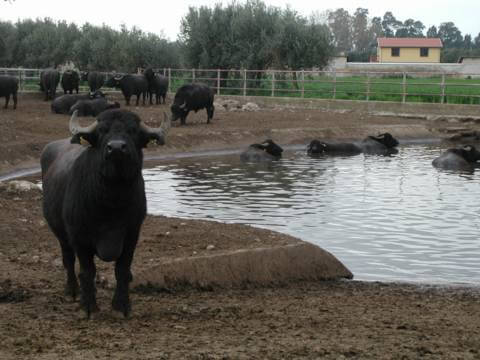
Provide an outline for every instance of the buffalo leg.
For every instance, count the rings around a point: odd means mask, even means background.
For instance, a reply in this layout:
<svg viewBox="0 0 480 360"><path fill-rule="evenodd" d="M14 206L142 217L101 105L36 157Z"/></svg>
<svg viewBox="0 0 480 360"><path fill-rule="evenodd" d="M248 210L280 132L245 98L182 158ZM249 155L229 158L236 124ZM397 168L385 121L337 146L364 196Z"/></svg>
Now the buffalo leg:
<svg viewBox="0 0 480 360"><path fill-rule="evenodd" d="M137 94L136 97L136 106L138 106L139 105L140 95L141 94ZM142 103L145 104L145 103L146 102Z"/></svg>
<svg viewBox="0 0 480 360"><path fill-rule="evenodd" d="M94 261L94 254L90 251L81 248L77 250L77 255L79 260L80 266L80 271L79 276L80 284L82 292L80 302L82 307L85 311L88 319L91 314L98 311L98 307L96 301L96 292L95 283L96 269Z"/></svg>
<svg viewBox="0 0 480 360"><path fill-rule="evenodd" d="M17 93L14 93L13 96L13 105L14 103L13 108L16 109L17 107Z"/></svg>
<svg viewBox="0 0 480 360"><path fill-rule="evenodd" d="M128 316L131 310L131 306L129 296L129 283L132 281L131 266L137 241L137 235L133 238L127 239L126 242L125 247L120 258L116 261L115 268L115 275L117 283L113 299L112 300L112 308L117 311L121 312L126 317Z"/></svg>
<svg viewBox="0 0 480 360"><path fill-rule="evenodd" d="M4 108L7 109L8 107L10 96L10 94L9 94L7 95L6 95L5 99L5 103Z"/></svg>
<svg viewBox="0 0 480 360"><path fill-rule="evenodd" d="M214 107L213 105L209 107L207 107L207 123L210 123L210 119L214 118L213 117L214 111Z"/></svg>
<svg viewBox="0 0 480 360"><path fill-rule="evenodd" d="M126 96L125 99L127 107L128 106L130 105L130 96Z"/></svg>
<svg viewBox="0 0 480 360"><path fill-rule="evenodd" d="M65 287L65 295L70 296L75 299L78 293L79 288L77 280L75 273L75 255L74 251L69 244L65 241L59 240L61 246L62 254L63 265L67 273L67 281Z"/></svg>

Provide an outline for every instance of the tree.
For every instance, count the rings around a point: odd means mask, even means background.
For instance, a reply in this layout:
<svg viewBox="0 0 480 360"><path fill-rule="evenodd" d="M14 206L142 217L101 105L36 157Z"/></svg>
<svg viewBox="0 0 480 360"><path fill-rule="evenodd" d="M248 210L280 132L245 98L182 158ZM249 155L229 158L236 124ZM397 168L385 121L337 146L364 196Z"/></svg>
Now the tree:
<svg viewBox="0 0 480 360"><path fill-rule="evenodd" d="M351 15L347 11L341 8L329 13L328 20L328 24L333 36L333 42L337 53L346 53L352 50L353 46L352 27L352 19Z"/></svg>
<svg viewBox="0 0 480 360"><path fill-rule="evenodd" d="M386 12L383 17L382 24L383 31L386 37L394 37L395 34L397 30L402 24L402 22L397 20L393 15L392 12Z"/></svg>
<svg viewBox="0 0 480 360"><path fill-rule="evenodd" d="M463 42L463 38L461 33L459 29L455 25L453 22L443 22L439 27L438 31L438 35L442 40L445 49L446 48L457 47L461 47Z"/></svg>
<svg viewBox="0 0 480 360"><path fill-rule="evenodd" d="M421 21L415 21L415 20L410 18L410 19L405 20L404 22L399 24L395 33L395 37L406 37L415 38L424 37L423 31L425 27Z"/></svg>
<svg viewBox="0 0 480 360"><path fill-rule="evenodd" d="M370 44L371 40L369 31L368 26L369 21L368 18L368 9L362 8L357 8L354 14L352 23L353 37L354 49L358 52L366 52Z"/></svg>
<svg viewBox="0 0 480 360"><path fill-rule="evenodd" d="M427 38L438 38L438 32L436 26L431 26L427 31Z"/></svg>

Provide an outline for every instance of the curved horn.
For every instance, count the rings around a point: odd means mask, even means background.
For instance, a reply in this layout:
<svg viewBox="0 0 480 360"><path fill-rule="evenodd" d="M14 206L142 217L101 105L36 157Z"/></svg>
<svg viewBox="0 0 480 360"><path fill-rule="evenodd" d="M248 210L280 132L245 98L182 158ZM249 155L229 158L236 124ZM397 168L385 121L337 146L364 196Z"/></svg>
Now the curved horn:
<svg viewBox="0 0 480 360"><path fill-rule="evenodd" d="M72 115L69 124L69 128L72 135L76 135L80 133L90 133L94 131L98 123L97 121L86 127L82 127L79 122L78 117L78 110L75 110Z"/></svg>
<svg viewBox="0 0 480 360"><path fill-rule="evenodd" d="M180 105L179 106L180 109L184 109L185 108L187 104L186 101Z"/></svg>
<svg viewBox="0 0 480 360"><path fill-rule="evenodd" d="M171 118L167 116L167 115L164 111L164 119L162 122L161 126L157 128L152 128L142 122L141 124L140 122L140 128L144 131L149 135L156 141L158 145L164 145L166 136L171 126Z"/></svg>

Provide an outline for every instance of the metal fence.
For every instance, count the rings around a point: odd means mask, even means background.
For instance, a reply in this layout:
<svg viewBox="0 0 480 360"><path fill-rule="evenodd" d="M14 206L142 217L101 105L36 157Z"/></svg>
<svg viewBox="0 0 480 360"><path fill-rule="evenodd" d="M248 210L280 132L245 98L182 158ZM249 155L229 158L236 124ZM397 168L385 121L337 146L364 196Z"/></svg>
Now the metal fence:
<svg viewBox="0 0 480 360"><path fill-rule="evenodd" d="M174 92L185 83L198 82L205 83L215 90L218 95L257 96L335 99L378 101L449 103L480 104L480 83L479 74L461 75L451 73L425 72L380 72L322 71L242 70L232 69L228 70L212 69L178 69L164 68L155 71L169 78L169 92ZM21 92L39 91L38 83L41 69L12 69L0 68L0 74L9 74L19 78ZM81 83L81 91L88 91L87 83Z"/></svg>

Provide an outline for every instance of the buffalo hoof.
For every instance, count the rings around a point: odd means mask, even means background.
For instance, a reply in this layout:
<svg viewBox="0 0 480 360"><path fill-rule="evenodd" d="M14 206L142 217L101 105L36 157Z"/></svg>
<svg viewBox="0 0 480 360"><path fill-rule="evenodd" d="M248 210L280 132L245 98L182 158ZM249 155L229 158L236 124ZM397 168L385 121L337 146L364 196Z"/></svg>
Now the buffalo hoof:
<svg viewBox="0 0 480 360"><path fill-rule="evenodd" d="M91 315L99 311L99 308L95 300L91 301L84 301L82 298L81 303L81 307L85 312L88 320L89 318L90 320Z"/></svg>
<svg viewBox="0 0 480 360"><path fill-rule="evenodd" d="M131 305L128 296L122 296L115 294L113 299L112 302L112 309L116 311L121 312L124 316L126 318L128 317L131 311Z"/></svg>
<svg viewBox="0 0 480 360"><path fill-rule="evenodd" d="M67 284L65 286L64 292L65 296L69 296L73 298L74 301L79 293L79 287L77 282L76 281L74 282L67 282Z"/></svg>

